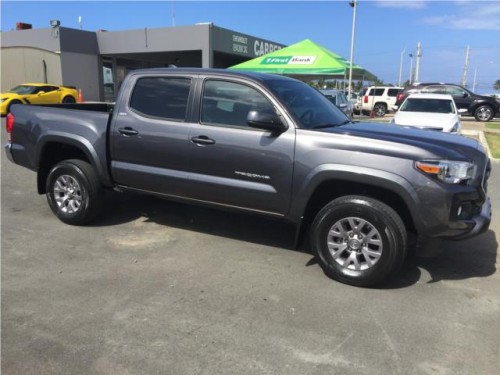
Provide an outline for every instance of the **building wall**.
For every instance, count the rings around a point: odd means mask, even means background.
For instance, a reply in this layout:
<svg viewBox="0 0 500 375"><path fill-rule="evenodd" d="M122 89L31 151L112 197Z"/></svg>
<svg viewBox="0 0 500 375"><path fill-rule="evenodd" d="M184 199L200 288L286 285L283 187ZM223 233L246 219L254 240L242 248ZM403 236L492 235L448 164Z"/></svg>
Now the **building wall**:
<svg viewBox="0 0 500 375"><path fill-rule="evenodd" d="M83 99L86 101L100 101L100 82L99 71L102 69L99 64L99 60L98 56L71 52L61 52L62 84L74 86L82 90Z"/></svg>
<svg viewBox="0 0 500 375"><path fill-rule="evenodd" d="M45 76L43 63L45 60L47 82L55 84L63 84L63 80L61 72L61 56L57 53L29 47L9 47L7 48L2 48L1 59L1 92L6 91L21 83L34 82L44 82Z"/></svg>

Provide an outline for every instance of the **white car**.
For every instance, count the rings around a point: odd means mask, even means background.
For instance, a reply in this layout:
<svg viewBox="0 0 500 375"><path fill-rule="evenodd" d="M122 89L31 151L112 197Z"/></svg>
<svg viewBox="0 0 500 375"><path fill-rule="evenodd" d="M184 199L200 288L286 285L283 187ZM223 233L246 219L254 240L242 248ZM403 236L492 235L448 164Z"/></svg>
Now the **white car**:
<svg viewBox="0 0 500 375"><path fill-rule="evenodd" d="M397 125L445 132L447 133L460 134L461 127L460 114L466 112L464 109L458 110L451 95L441 94L410 94L396 112L391 122Z"/></svg>

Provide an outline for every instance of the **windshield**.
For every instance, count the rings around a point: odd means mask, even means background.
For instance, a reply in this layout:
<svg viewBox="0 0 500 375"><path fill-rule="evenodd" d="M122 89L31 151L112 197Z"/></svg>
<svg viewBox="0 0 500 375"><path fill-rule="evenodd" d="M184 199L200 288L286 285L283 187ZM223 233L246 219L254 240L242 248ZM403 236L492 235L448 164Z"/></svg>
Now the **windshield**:
<svg viewBox="0 0 500 375"><path fill-rule="evenodd" d="M36 86L20 85L9 90L9 92L15 93L20 95L24 95L31 94L38 88Z"/></svg>
<svg viewBox="0 0 500 375"><path fill-rule="evenodd" d="M312 129L333 126L340 126L350 121L343 112L320 92L304 83L297 81L271 80L266 82L270 89L281 101L295 118L301 128Z"/></svg>
<svg viewBox="0 0 500 375"><path fill-rule="evenodd" d="M443 113L455 113L454 105L452 100L443 99L421 98L413 98L409 97L402 105L400 111L405 112L420 112Z"/></svg>

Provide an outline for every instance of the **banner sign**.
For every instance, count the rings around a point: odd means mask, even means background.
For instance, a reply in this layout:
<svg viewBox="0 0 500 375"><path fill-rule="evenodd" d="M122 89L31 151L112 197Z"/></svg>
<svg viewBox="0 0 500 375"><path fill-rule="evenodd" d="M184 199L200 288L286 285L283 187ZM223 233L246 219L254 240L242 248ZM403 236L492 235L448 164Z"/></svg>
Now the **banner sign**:
<svg viewBox="0 0 500 375"><path fill-rule="evenodd" d="M279 56L275 57L268 57L263 59L260 64L265 65L310 65L314 64L317 56Z"/></svg>

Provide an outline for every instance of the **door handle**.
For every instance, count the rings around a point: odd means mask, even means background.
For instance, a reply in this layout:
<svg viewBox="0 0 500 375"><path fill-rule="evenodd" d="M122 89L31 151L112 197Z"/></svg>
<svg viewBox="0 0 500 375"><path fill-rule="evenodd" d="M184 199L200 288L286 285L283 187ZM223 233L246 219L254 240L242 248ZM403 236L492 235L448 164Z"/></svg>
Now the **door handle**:
<svg viewBox="0 0 500 375"><path fill-rule="evenodd" d="M118 132L124 135L129 136L138 135L139 133L138 131L130 127L126 127L124 128L120 128L119 127Z"/></svg>
<svg viewBox="0 0 500 375"><path fill-rule="evenodd" d="M191 140L194 143L201 145L212 145L216 143L215 140L212 139L206 136L200 136L196 137L192 137Z"/></svg>

